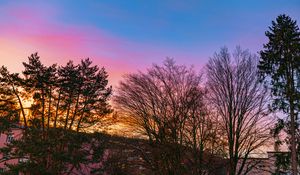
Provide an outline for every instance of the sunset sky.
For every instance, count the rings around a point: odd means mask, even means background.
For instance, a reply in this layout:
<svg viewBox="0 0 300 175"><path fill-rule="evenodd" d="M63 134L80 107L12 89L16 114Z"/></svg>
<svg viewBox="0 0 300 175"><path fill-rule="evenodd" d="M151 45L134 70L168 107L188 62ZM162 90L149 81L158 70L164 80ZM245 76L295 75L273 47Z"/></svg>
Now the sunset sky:
<svg viewBox="0 0 300 175"><path fill-rule="evenodd" d="M144 70L153 63L160 63L167 57L171 57L181 64L194 65L198 69L206 63L209 57L223 46L228 46L231 51L237 44L255 53L259 51L266 40L264 33L277 16L284 13L289 15L300 23L300 0L200 0L196 1L190 0L157 0L149 1L135 0L79 1L64 0L50 1L22 1L0 0L0 65L5 65L13 72L18 72L22 70L22 61L26 61L31 53L38 52L43 62L48 65L54 63L64 64L69 60L76 61L88 57L92 59L94 63L105 67L109 74L110 84L116 85L124 73L135 72L139 70Z"/></svg>

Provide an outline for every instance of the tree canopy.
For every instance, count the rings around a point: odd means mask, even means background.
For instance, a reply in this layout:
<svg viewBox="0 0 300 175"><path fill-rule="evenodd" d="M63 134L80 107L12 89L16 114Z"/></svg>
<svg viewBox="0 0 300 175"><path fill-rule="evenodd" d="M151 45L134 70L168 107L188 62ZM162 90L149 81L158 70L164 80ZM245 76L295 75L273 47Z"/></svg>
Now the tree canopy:
<svg viewBox="0 0 300 175"><path fill-rule="evenodd" d="M248 160L252 153L259 150L261 146L265 145L267 140L270 138L269 133L271 120L268 116L269 112L267 106L268 100L267 91L258 80L257 63L258 59L256 55L252 54L248 51L237 47L234 53L230 54L227 48L223 48L210 59L207 65L207 87L209 90L209 103L219 118L220 124L226 138L227 148L228 149L227 153L229 160L229 172L231 175L244 174L251 170L251 165Z"/></svg>
<svg viewBox="0 0 300 175"><path fill-rule="evenodd" d="M297 155L300 155L297 151L300 140L298 135L299 119L298 117L300 108L300 32L296 22L286 15L279 15L274 22L272 20L272 25L266 33L268 40L267 44L264 44L264 49L260 52L261 58L258 67L260 71L261 77L270 87L272 94L273 101L272 106L274 110L279 110L288 115L287 120L278 122L286 126L287 132L290 137L287 142L290 146L291 152L291 159L292 171L294 175L298 174L297 167ZM279 132L279 128L278 128L273 131ZM282 128L285 128L280 125L276 125Z"/></svg>
<svg viewBox="0 0 300 175"><path fill-rule="evenodd" d="M19 126L23 131L22 137L13 141L5 147L1 148L1 152L10 155L8 159L14 159L23 158L29 160L20 163L16 165L10 164L10 172L21 172L35 174L56 174L69 173L75 170L80 172L82 167L101 162L102 157L97 156L104 150L105 141L96 133L92 134L95 130L94 126L100 124L105 117L113 111L107 101L111 95L112 89L108 85L107 74L104 68L93 66L90 59L84 59L77 65L70 61L64 66L58 66L55 64L48 66L43 65L37 53L30 55L28 62L23 62L24 70L21 75L17 74L12 74L4 67L0 68L1 88L1 107L0 111L1 116L8 117L13 115L21 118L18 121Z"/></svg>

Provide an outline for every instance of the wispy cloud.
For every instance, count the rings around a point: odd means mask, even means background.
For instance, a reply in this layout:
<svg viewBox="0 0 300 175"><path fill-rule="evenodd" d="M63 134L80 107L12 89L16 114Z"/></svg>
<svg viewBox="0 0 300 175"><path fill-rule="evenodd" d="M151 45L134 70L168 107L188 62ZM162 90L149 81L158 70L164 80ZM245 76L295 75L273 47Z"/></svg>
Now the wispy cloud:
<svg viewBox="0 0 300 175"><path fill-rule="evenodd" d="M114 37L109 34L102 31L98 28L91 26L79 26L61 23L57 22L58 15L59 11L45 8L42 9L25 5L23 6L6 6L5 10L2 11L0 27L0 49L2 50L1 59L1 64L16 65L11 68L19 71L21 63L19 57L26 57L22 61L26 60L27 56L34 52L39 52L43 60L49 64L57 62L63 63L70 59L77 61L82 58L89 57L93 59L96 64L107 67L110 74L112 83L115 84L123 73L133 69L132 64L135 59L145 54L138 51L132 51L133 45L134 44L122 39Z"/></svg>

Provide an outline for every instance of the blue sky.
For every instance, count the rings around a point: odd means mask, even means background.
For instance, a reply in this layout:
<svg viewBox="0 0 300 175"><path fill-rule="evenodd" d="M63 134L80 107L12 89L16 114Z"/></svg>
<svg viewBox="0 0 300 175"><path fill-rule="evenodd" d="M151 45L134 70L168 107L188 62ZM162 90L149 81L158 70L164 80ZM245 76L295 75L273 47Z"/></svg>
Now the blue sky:
<svg viewBox="0 0 300 175"><path fill-rule="evenodd" d="M243 1L239 0L219 1L214 0L200 1L181 1L177 0L161 1L144 1L136 0L134 1L103 1L96 3L83 1L71 4L66 2L62 4L61 8L65 9L62 20L71 23L86 25L94 25L115 35L137 42L144 42L168 44L172 46L193 45L199 45L207 43L219 43L219 45L223 45L232 40L237 36L249 35L250 34L255 36L256 32L262 32L257 37L262 37L267 27L275 19L277 15L285 13L298 20L300 16L300 2L295 0L294 1L278 0L274 1L268 0L255 0Z"/></svg>
<svg viewBox="0 0 300 175"><path fill-rule="evenodd" d="M256 53L261 49L263 44L267 41L264 33L279 14L285 13L300 22L300 1L294 0L213 0L186 1L172 0L163 0L143 1L139 0L81 1L62 0L52 1L15 1L1 0L0 5L0 46L1 51L0 58L3 63L14 69L19 69L18 65L31 53L38 51L47 63L64 62L69 59L78 59L89 56L97 64L104 65L108 69L114 84L121 78L122 74L149 67L153 62L160 63L167 57L172 57L180 64L192 64L199 68L205 64L210 56L224 46L228 46L231 51L237 45Z"/></svg>

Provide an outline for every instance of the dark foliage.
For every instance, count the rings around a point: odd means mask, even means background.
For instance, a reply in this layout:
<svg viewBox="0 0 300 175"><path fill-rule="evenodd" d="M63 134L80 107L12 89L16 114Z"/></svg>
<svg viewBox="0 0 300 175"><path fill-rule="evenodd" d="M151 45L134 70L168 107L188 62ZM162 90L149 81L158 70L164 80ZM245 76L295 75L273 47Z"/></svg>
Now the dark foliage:
<svg viewBox="0 0 300 175"><path fill-rule="evenodd" d="M21 172L35 174L71 174L75 172L82 174L87 173L82 171L84 167L93 165L96 168L101 168L100 164L107 139L96 133L87 133L92 131L112 111L108 103L108 100L111 94L111 87L107 87L107 74L104 68L99 69L98 66L92 66L92 62L88 59L82 60L80 64L76 65L71 61L65 66L58 67L57 65L46 66L42 64L38 55L34 54L29 57L28 63L23 63L25 69L22 76L15 74L10 74L4 66L0 69L1 87L1 95L0 108L1 122L13 123L14 116L22 130L22 137L8 144L7 147L1 148L1 153L9 153L9 159L21 159L25 161L16 164L6 164L11 170L5 173ZM24 103L26 100L30 105Z"/></svg>
<svg viewBox="0 0 300 175"><path fill-rule="evenodd" d="M284 129L288 134L287 144L290 145L291 153L291 163L293 174L297 174L297 158L299 161L297 150L299 150L299 118L298 118L300 106L300 35L299 28L296 23L296 22L286 15L279 15L276 19L276 21L272 21L272 25L266 33L266 35L269 39L267 44L264 44L264 50L260 51L261 57L258 67L259 68L261 77L271 89L273 101L272 106L272 110L279 110L289 116L284 120L279 119L277 126L273 131L274 136L279 134L280 130Z"/></svg>

